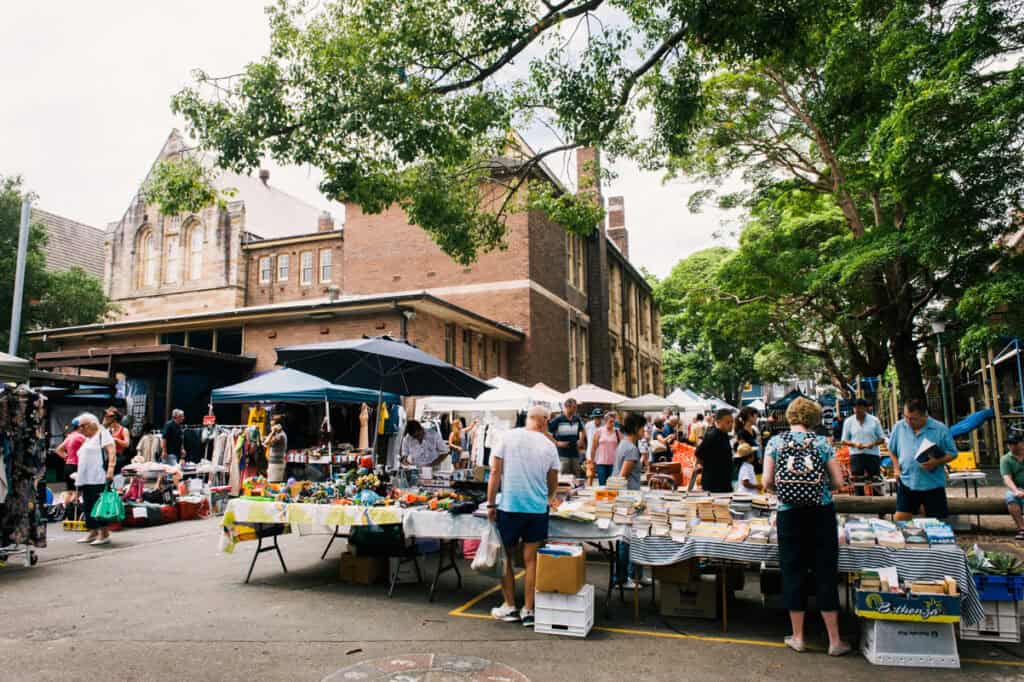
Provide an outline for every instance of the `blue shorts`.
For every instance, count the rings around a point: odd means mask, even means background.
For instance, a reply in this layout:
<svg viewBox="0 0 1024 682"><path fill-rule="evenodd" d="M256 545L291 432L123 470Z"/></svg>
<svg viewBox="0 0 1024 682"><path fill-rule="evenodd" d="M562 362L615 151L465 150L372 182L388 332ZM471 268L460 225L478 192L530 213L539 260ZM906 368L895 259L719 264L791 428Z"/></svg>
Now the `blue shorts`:
<svg viewBox="0 0 1024 682"><path fill-rule="evenodd" d="M1024 498L1018 497L1012 491L1007 490L1005 494L1005 501L1006 505L1013 504L1024 507Z"/></svg>
<svg viewBox="0 0 1024 682"><path fill-rule="evenodd" d="M901 481L898 484L896 506L897 511L915 515L919 513L919 509L923 506L925 516L939 519L943 519L949 516L947 497L945 487L926 490L912 490Z"/></svg>
<svg viewBox="0 0 1024 682"><path fill-rule="evenodd" d="M504 546L511 547L521 542L528 543L540 543L548 538L548 513L531 513L507 512L499 509L497 513L496 524Z"/></svg>

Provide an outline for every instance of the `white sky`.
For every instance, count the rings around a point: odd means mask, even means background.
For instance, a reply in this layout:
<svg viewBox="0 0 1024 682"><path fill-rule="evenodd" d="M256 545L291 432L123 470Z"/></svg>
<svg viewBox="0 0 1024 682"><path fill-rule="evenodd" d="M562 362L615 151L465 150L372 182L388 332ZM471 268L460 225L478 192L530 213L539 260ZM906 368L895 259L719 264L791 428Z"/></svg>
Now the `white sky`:
<svg viewBox="0 0 1024 682"><path fill-rule="evenodd" d="M38 194L38 207L102 228L110 221L119 219L171 128L185 125L168 111L170 96L190 81L190 70L200 67L212 74L230 74L266 52L268 33L261 0L176 0L172 2L36 0L5 4L0 31L0 88L0 175L23 175L27 187ZM710 210L698 215L689 214L685 202L696 187L678 183L663 185L659 175L641 172L629 163L618 165L619 177L605 191L605 196L624 195L632 261L663 277L681 257L715 243L724 215ZM320 207L329 204L316 190L316 174L308 169L272 167L271 184Z"/></svg>

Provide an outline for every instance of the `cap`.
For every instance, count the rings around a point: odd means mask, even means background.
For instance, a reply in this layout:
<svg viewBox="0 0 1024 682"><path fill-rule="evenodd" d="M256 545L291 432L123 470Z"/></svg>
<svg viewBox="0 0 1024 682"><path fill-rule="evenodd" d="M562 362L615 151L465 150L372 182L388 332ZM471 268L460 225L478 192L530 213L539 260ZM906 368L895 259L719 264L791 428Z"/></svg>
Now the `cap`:
<svg viewBox="0 0 1024 682"><path fill-rule="evenodd" d="M70 424L71 428L78 428L79 426L79 421L77 417L71 420Z"/></svg>
<svg viewBox="0 0 1024 682"><path fill-rule="evenodd" d="M1019 443L1024 442L1024 434L1017 433L1013 433L1008 436L1006 440L1008 445L1014 445Z"/></svg>
<svg viewBox="0 0 1024 682"><path fill-rule="evenodd" d="M601 417L604 413L602 409L600 408L596 408L591 411L590 416L592 418Z"/></svg>

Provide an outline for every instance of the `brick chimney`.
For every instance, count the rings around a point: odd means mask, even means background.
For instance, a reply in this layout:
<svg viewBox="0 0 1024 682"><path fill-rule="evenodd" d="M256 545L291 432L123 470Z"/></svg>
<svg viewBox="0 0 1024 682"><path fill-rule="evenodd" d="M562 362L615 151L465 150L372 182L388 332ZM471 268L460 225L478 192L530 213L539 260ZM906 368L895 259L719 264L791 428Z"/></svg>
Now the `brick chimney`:
<svg viewBox="0 0 1024 682"><path fill-rule="evenodd" d="M629 259L628 238L628 232L625 226L624 215L624 199L621 195L614 197L609 197L607 205L608 222L607 235L625 257Z"/></svg>
<svg viewBox="0 0 1024 682"><path fill-rule="evenodd" d="M589 359L590 381L602 386L611 386L613 381L609 328L609 276L605 221L600 220L588 240L587 257L587 312L590 318L589 333ZM576 150L577 194L588 195L599 205L604 205L600 184L600 151L593 147L581 147Z"/></svg>
<svg viewBox="0 0 1024 682"><path fill-rule="evenodd" d="M320 215L318 221L318 232L329 232L335 229L334 219L331 213L327 211L323 211Z"/></svg>

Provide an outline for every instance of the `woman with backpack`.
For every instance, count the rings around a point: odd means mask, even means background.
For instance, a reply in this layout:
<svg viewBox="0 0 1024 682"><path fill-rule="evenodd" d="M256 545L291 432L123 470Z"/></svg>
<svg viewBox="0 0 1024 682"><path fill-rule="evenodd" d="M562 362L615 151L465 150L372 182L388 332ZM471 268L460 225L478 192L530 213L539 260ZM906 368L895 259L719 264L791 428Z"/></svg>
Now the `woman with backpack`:
<svg viewBox="0 0 1024 682"><path fill-rule="evenodd" d="M797 398L787 407L786 416L790 430L771 438L765 452L763 482L767 490L774 491L778 498L777 529L784 604L789 611L793 634L784 640L786 645L798 652L805 651L804 627L806 600L803 588L806 575L811 573L815 587L816 600L827 630L829 639L829 656L843 656L852 648L840 638L838 622L838 528L831 490L843 485L842 470L825 438L812 433L822 417L820 404L805 398Z"/></svg>
<svg viewBox="0 0 1024 682"><path fill-rule="evenodd" d="M604 424L596 430L590 444L590 450L587 458L594 462L599 485L604 486L608 478L613 474L614 470L616 451L622 438L621 432L616 426L617 415L613 410L604 414Z"/></svg>

